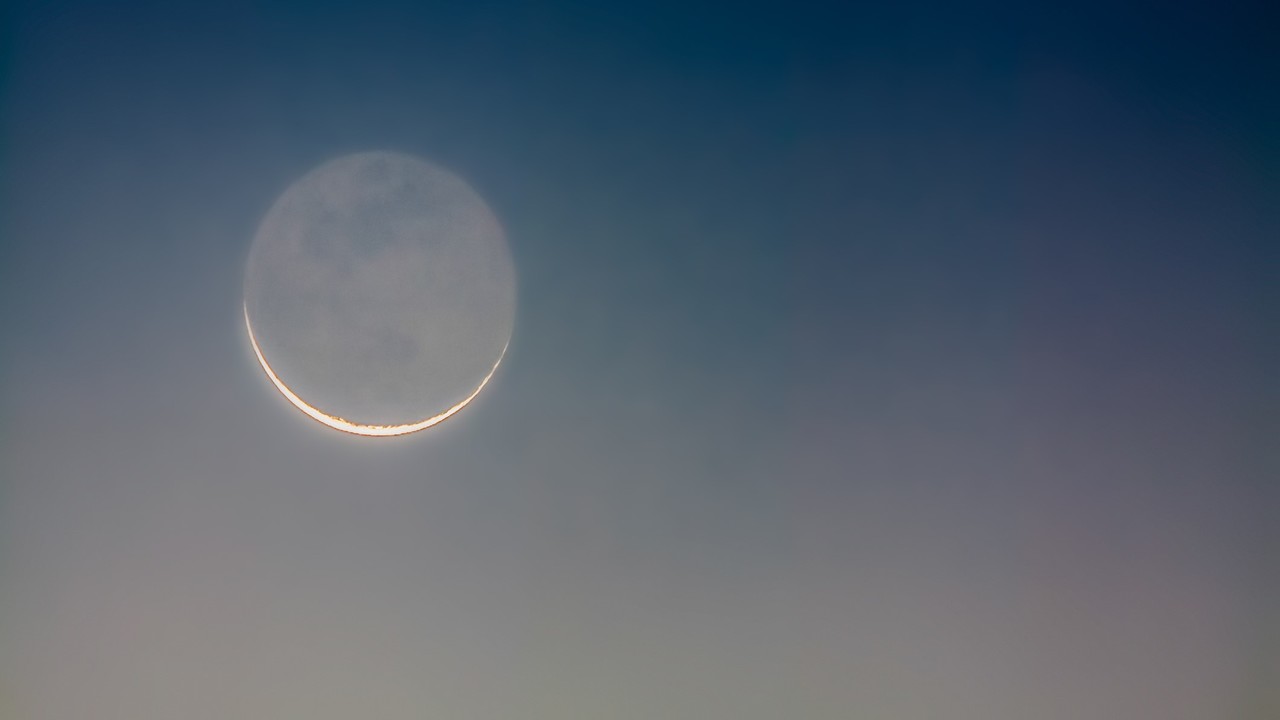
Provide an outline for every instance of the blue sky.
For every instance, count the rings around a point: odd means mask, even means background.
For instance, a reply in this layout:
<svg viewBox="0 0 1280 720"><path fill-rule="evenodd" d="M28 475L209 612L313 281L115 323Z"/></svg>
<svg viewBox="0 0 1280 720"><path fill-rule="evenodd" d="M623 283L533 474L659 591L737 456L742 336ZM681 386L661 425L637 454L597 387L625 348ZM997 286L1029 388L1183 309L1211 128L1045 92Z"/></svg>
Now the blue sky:
<svg viewBox="0 0 1280 720"><path fill-rule="evenodd" d="M1274 239L1278 236L1277 63L1261 8L1242 4L983 6L753 4L728 10L710 5L244 3L189 10L144 3L36 3L7 10L0 133L0 300L7 332L0 346L0 715L7 717L640 717L1267 718L1280 701L1280 580L1276 575ZM275 395L249 353L240 314L244 264L256 225L285 187L319 163L373 148L422 155L465 177L506 226L520 291L513 344L493 385L459 416L424 435L381 443L342 436L304 418Z"/></svg>

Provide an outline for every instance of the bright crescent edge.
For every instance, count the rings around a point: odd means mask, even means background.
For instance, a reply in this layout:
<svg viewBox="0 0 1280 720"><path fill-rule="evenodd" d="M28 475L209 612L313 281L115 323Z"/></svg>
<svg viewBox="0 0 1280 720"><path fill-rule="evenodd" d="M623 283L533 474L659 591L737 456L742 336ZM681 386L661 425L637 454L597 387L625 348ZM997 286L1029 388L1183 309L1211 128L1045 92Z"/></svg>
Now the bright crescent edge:
<svg viewBox="0 0 1280 720"><path fill-rule="evenodd" d="M282 395L305 414L328 427L355 435L377 437L389 437L403 435L430 428L455 414L470 403L487 384L496 372L509 345L508 340L493 367L480 383L467 397L441 413L413 423L398 425L369 425L354 423L343 418L327 414L308 404L290 389L276 374L266 360L256 340L245 303L243 308L247 332L253 350L265 373Z"/></svg>

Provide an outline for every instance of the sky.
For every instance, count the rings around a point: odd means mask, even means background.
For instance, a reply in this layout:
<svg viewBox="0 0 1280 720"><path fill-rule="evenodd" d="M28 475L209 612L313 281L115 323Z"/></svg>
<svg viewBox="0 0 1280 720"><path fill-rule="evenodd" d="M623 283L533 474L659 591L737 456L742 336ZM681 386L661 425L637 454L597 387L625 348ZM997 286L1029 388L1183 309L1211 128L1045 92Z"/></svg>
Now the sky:
<svg viewBox="0 0 1280 720"><path fill-rule="evenodd" d="M3 720L267 718L1007 719L1263 720L1280 714L1280 519L1277 319L1280 218L1280 61L1263 3L878 4L538 3L279 3L8 3L0 22L0 673ZM290 183L334 157L373 149L419 155L466 178L504 224L519 282L514 336L497 375L470 407L432 430L395 440L349 437L304 417L273 389L250 352L241 316L244 266L257 225Z"/></svg>

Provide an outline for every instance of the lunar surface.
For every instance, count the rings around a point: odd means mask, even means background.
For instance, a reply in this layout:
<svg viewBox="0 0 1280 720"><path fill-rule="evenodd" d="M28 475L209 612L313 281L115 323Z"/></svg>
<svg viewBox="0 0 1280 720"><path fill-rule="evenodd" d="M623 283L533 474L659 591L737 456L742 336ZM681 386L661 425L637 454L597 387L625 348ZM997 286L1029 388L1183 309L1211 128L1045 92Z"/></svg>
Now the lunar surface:
<svg viewBox="0 0 1280 720"><path fill-rule="evenodd" d="M466 407L491 379L505 353L514 326L515 272L501 225L479 195L461 178L426 161L394 153L372 152L345 156L324 164L290 186L269 211L255 235L246 270L244 312L249 341L266 374L283 396L307 415L335 429L363 435L399 435L431 427Z"/></svg>

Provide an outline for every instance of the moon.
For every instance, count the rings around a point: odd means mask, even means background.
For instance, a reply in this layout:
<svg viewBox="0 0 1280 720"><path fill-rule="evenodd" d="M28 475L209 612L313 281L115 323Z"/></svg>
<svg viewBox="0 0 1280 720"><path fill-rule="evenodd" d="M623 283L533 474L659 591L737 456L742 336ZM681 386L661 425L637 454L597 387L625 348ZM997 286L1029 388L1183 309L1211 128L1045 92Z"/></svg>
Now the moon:
<svg viewBox="0 0 1280 720"><path fill-rule="evenodd" d="M428 161L395 152L369 152L348 155L326 162L292 184L271 207L256 232L246 265L243 310L248 342L267 377L284 398L309 417L333 429L364 436L395 436L416 432L444 422L472 402L493 377L506 352L514 326L516 283L513 263L503 228L483 199L462 178Z"/></svg>

